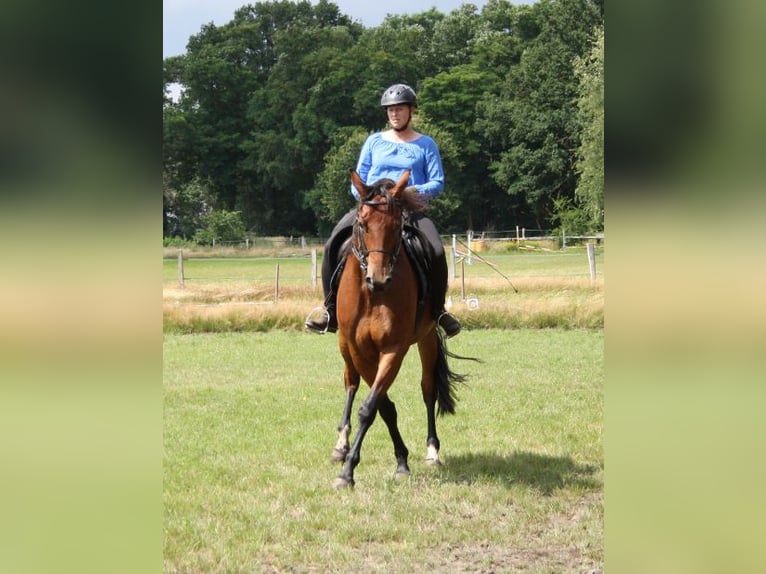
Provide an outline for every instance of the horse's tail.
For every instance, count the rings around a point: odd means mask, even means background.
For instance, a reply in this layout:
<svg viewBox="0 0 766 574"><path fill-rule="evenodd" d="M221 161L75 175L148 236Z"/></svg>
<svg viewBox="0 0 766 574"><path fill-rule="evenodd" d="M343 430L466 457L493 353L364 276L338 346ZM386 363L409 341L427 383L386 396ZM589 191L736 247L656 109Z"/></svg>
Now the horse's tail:
<svg viewBox="0 0 766 574"><path fill-rule="evenodd" d="M437 405L437 412L440 417L446 414L454 414L457 398L455 395L455 388L459 383L463 383L467 380L466 376L455 372L450 369L447 360L448 357L459 359L481 362L479 358L465 357L449 352L446 347L442 333L437 329L437 356L434 368L434 376Z"/></svg>

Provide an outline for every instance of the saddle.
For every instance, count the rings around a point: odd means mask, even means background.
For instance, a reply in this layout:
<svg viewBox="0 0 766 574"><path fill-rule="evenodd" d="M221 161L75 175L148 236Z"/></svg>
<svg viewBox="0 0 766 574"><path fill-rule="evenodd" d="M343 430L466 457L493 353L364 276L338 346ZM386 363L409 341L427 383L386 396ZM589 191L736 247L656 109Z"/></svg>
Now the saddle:
<svg viewBox="0 0 766 574"><path fill-rule="evenodd" d="M434 258L433 249L429 242L418 229L406 223L402 230L403 245L412 264L415 272L418 288L417 307L415 325L419 323L427 299L426 295L431 291L431 276L432 262ZM351 236L343 242L339 252L339 262L331 278L331 289L333 293L337 293L337 289L345 266L346 256L351 251Z"/></svg>

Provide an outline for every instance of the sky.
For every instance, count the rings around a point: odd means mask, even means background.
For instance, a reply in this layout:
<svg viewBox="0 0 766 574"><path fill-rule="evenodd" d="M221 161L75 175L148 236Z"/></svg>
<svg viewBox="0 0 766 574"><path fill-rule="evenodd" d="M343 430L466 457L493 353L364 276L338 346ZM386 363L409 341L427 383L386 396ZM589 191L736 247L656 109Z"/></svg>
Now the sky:
<svg viewBox="0 0 766 574"><path fill-rule="evenodd" d="M248 4L255 4L257 0L163 0L163 58L184 53L189 37L198 33L203 25L212 22L217 25L222 25L233 19L234 13L238 8ZM366 27L373 27L379 25L387 14L412 14L424 12L433 7L445 14L449 14L452 10L469 1L480 9L487 0L387 0L383 1L367 0L333 0L342 13L359 22ZM513 0L516 4L529 2Z"/></svg>

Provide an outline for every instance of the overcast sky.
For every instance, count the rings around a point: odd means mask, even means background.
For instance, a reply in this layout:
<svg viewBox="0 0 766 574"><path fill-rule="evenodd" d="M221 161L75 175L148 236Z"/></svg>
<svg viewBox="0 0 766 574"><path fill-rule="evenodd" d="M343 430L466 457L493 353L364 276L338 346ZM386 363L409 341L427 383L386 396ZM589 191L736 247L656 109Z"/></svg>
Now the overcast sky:
<svg viewBox="0 0 766 574"><path fill-rule="evenodd" d="M246 0L163 0L163 57L184 54L189 37L198 33L202 25L212 22L219 26L232 20L235 10L245 5L257 3ZM387 14L412 14L426 11L433 7L446 14L468 1L463 0L333 0L342 13L361 23L366 27L373 27L379 25ZM473 0L469 2L481 9L487 0ZM511 0L516 4L529 2L532 0ZM316 4L316 0L312 0L312 4Z"/></svg>

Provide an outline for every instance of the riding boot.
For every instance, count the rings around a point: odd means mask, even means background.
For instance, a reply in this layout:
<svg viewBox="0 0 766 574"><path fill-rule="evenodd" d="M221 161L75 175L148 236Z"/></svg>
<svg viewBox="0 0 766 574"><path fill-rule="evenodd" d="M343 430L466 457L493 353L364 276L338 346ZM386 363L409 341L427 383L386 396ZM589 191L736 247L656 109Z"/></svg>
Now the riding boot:
<svg viewBox="0 0 766 574"><path fill-rule="evenodd" d="M445 332L447 338L451 338L458 334L461 330L461 325L457 318L447 311L442 311L437 319L437 323Z"/></svg>
<svg viewBox="0 0 766 574"><path fill-rule="evenodd" d="M445 301L448 284L446 256L442 254L442 257L436 256L433 260L433 269L432 276L433 286L433 308L435 313L434 317L438 326L442 327L448 339L456 336L461 330L461 325L458 319L450 313L445 310Z"/></svg>
<svg viewBox="0 0 766 574"><path fill-rule="evenodd" d="M355 210L352 210L337 224L324 248L321 272L322 278L322 285L325 298L325 305L317 307L310 312L304 324L307 329L322 334L329 332L333 333L337 331L336 304L338 284L342 267L340 257L341 246L350 233L355 217Z"/></svg>
<svg viewBox="0 0 766 574"><path fill-rule="evenodd" d="M335 297L334 293L330 293L328 302L326 306L317 307L310 312L305 322L305 327L312 331L322 334L329 332L334 334L337 330L337 320L335 310Z"/></svg>

